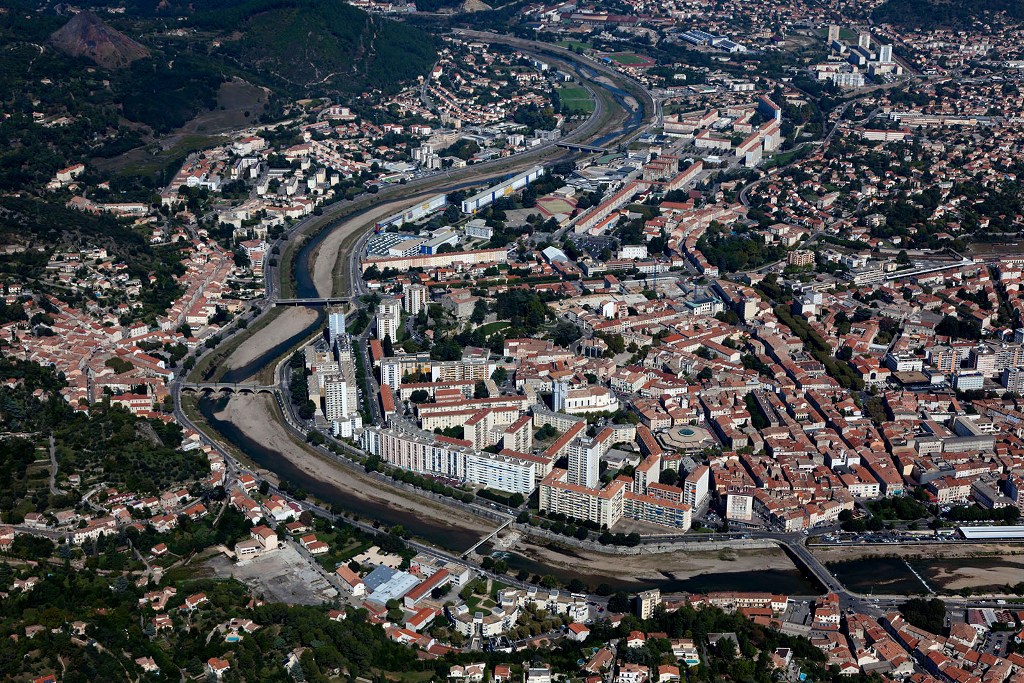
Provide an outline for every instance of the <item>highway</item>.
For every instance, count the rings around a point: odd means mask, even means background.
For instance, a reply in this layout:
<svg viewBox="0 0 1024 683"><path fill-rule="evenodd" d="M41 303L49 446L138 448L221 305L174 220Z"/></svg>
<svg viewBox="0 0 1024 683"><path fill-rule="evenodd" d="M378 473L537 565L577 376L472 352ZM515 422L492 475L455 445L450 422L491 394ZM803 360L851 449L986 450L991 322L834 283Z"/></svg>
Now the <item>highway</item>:
<svg viewBox="0 0 1024 683"><path fill-rule="evenodd" d="M285 284L290 285L290 268L307 268L308 264L291 263L299 252L300 235L309 237L333 226L342 218L365 220L349 220L345 227L352 230L354 239L347 239L338 258L344 274L340 287L345 295L359 296L365 292L361 277L356 276L359 258L372 218L368 214L387 200L393 199L409 205L424 197L455 188L484 181L499 175L523 170L537 163L574 156L556 146L558 142L577 141L582 142L613 133L621 117L605 110L603 97L595 97L595 111L587 121L559 140L546 142L525 153L414 179L403 185L394 185L375 194L365 194L352 201L340 200L323 207L322 216L310 215L295 223L270 246L280 248L284 255L279 266L267 266L265 295L254 303L249 312L233 321L221 336L220 342L213 348L200 347L195 353L196 368L202 367L203 360L259 322L281 299L295 299L290 292L284 297ZM481 39L512 44L527 53L554 55L562 61L582 64L622 87L625 91L636 94L645 107L642 123L649 123L654 114L653 101L648 94L645 99L638 91L638 85L610 67L576 55L569 51L542 43L489 34L478 34ZM171 382L170 391L177 404L184 378L179 375ZM595 81L587 84L589 88L600 89L607 86ZM329 297L335 292L319 292L320 297ZM243 328L239 323L243 316L247 325Z"/></svg>
<svg viewBox="0 0 1024 683"><path fill-rule="evenodd" d="M299 299L290 291L290 268L308 268L310 264L293 262L300 250L299 236L309 237L325 229L335 228L346 217L353 236L346 238L337 258L345 277L334 286L341 292L318 292L321 298L336 294L356 298L366 292L357 263L367 238L374 211L392 199L409 205L423 197L484 181L554 159L571 158L573 154L557 147L558 142L583 142L616 133L617 126L629 116L606 110L604 97L596 96L594 114L577 128L559 140L544 143L526 153L420 178L362 196L351 202L342 200L324 207L321 216L308 216L292 225L274 244L284 253L287 242L292 254L286 253L280 266L267 268L265 294L246 314L247 328L257 322L283 299ZM655 111L650 95L609 67L544 44L495 36L486 36L496 42L509 42L525 52L544 52L548 60L552 51L562 63L581 63L643 102L644 114L637 129L624 132L627 137L651 121ZM228 465L227 482L231 482L243 468L231 452L217 441L216 434L205 431L185 414L181 404L182 392L186 387L191 390L264 391L267 387L251 384L226 386L222 383L187 382L183 376L176 376L170 385L175 417L183 427L203 433ZM377 386L367 349L368 328L354 340L366 371L364 397L375 420L379 419L379 408L375 401ZM304 442L306 431L290 413L290 408L281 391L283 366L280 362L274 376L278 383L274 394L281 410L280 424L296 438ZM498 521L501 526L509 525L513 519L480 503L465 505L446 499L442 501L455 511L460 508ZM222 337L217 347L196 351L197 363L245 331L236 323ZM453 561L462 558L414 540L408 543L415 550ZM363 470L362 466L323 447L315 447L320 454L343 467ZM315 514L333 521L337 518L334 512L302 500L301 505ZM378 532L372 525L347 519L345 521L369 532ZM606 87L603 83L595 81L585 84L592 92ZM395 486L394 482L378 473L373 473L384 486ZM428 493L417 490L409 494L431 497ZM349 450L357 450L342 442L334 442ZM509 577L503 575L500 580L509 584Z"/></svg>
<svg viewBox="0 0 1024 683"><path fill-rule="evenodd" d="M342 199L323 206L321 215L309 215L293 224L269 246L272 253L275 247L281 252L280 264L275 266L269 259L266 270L264 297L253 301L249 312L232 320L221 334L220 342L213 348L201 347L181 361L194 357L196 367L191 373L199 382L198 369L203 368L203 361L241 335L253 333L246 330L259 323L281 299L295 299L291 291L291 271L296 268L309 268L309 264L294 264L303 241L339 224L342 218L350 219L344 227L353 232L352 239L346 239L338 258L342 277L335 280L335 289L358 296L366 292L361 279L350 275L356 273L370 223L378 216L373 211L389 200L408 206L425 197L521 171L535 164L571 158L575 155L556 146L560 142L584 142L614 133L622 116L606 110L603 97L595 97L595 111L584 123L558 140L548 141L524 153L425 176L385 188L374 194L364 193L351 201ZM479 34L486 39L492 39L496 42L511 42L525 52L536 54L551 52L566 61L582 64L631 92L638 86L613 69L565 50L542 43L488 34ZM177 394L182 377L177 376L169 387L173 396ZM606 88L602 82L584 83L592 91ZM653 115L653 108L645 108L643 124L649 123ZM336 292L319 292L319 297L329 297ZM244 329L239 323L244 319Z"/></svg>
<svg viewBox="0 0 1024 683"><path fill-rule="evenodd" d="M284 300L299 304L302 297L283 296L284 283L290 280L289 268L310 268L308 263L295 263L299 250L297 237L314 235L327 228L347 231L336 261L343 275L330 292L318 291L319 298L334 296L355 302L366 292L358 264L375 215L393 213L392 204L411 205L423 197L463 187L548 160L573 156L556 146L560 143L591 140L614 132L623 117L605 109L603 97L596 97L595 112L589 119L561 140L545 143L527 153L411 180L407 184L388 187L373 195L364 195L351 202L341 200L324 207L322 216L309 216L292 225L274 246L291 241L292 258L283 258L280 267L268 268L265 296L246 314L251 325ZM659 115L655 101L643 87L608 66L551 45L488 33L465 31L467 36L512 45L522 50L582 65L616 84L642 104L644 113L639 128L621 131L619 139L628 139ZM803 533L747 532L745 536L770 540L783 547L830 592L838 593L842 607L878 615L886 603L846 590L839 581L806 547ZM271 386L189 383L177 376L170 386L174 404L174 415L182 426L204 433L228 464L231 479L243 466L210 434L191 421L181 408L181 391L188 389L267 391ZM286 359L279 361L274 376L277 383L273 392L279 405L281 428L300 441L305 441L307 430L292 412L286 392ZM381 420L377 398L378 385L368 355L369 327L353 339L366 373L363 395L375 423ZM461 511L495 519L503 525L512 525L512 519L480 504L464 504L436 498L456 514ZM361 465L324 447L309 446L338 466L358 470L366 476ZM417 541L408 542L411 548L451 561L460 557ZM369 473L383 486L406 489L409 495L437 498L426 492L397 484L378 473ZM652 543L692 542L698 539L691 535L668 535L648 540ZM315 514L334 521L338 517L331 511L304 501L299 504ZM237 324L220 339L221 347L243 331ZM842 113L820 144L824 148L836 132ZM372 525L345 519L347 523L372 532L378 531ZM739 196L745 205L747 193L761 179L744 187ZM334 441L349 453L358 454L358 450L343 442ZM199 351L198 360L216 351L216 347ZM606 85L596 80L587 84L589 88L600 89Z"/></svg>

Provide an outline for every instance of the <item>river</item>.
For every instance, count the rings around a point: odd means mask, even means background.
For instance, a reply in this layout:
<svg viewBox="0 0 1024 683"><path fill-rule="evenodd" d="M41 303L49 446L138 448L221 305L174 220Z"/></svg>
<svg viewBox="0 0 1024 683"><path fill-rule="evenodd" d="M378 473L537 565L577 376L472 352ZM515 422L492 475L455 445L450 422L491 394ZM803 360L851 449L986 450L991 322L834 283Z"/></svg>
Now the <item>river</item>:
<svg viewBox="0 0 1024 683"><path fill-rule="evenodd" d="M913 595L935 592L942 594L955 594L965 589L980 593L1017 592L1017 587L1024 579L1024 558L1012 556L987 555L958 557L877 557L848 560L829 564L829 569L851 590L864 593Z"/></svg>
<svg viewBox="0 0 1024 683"><path fill-rule="evenodd" d="M634 592L658 587L664 593L698 593L716 591L762 591L769 585L771 591L791 595L815 595L823 592L820 584L797 569L766 569L755 571L710 571L694 576L678 577L671 571L662 571L663 577L658 579L642 578L631 580L594 573L582 565L578 572L551 566L515 552L500 551L492 554L498 559L505 560L511 570L524 570L536 575L551 574L564 583L574 579L580 579L592 589L603 583L615 590ZM629 564L630 558L625 555L621 562ZM565 549L559 552L572 554L572 550Z"/></svg>
<svg viewBox="0 0 1024 683"><path fill-rule="evenodd" d="M636 106L634 107L627 103L627 98L635 99L627 92L608 83L601 82L599 86L608 91L617 104L625 111L630 113L620 130L602 136L587 144L597 146L602 146L611 140L630 134L641 126L645 113L645 108L642 101L636 100ZM593 81L601 75L590 67L579 65L575 69L582 79Z"/></svg>
<svg viewBox="0 0 1024 683"><path fill-rule="evenodd" d="M226 382L240 382L254 375L302 340L311 336L325 325L326 313L321 306L316 320L285 340L273 346L263 353L244 365L225 372L221 381ZM330 228L324 228L305 243L296 255L294 272L297 298L315 297L319 296L314 283L311 271L311 258L320 244L330 233Z"/></svg>
<svg viewBox="0 0 1024 683"><path fill-rule="evenodd" d="M393 508L383 503L351 495L333 485L311 476L285 459L276 451L253 440L232 422L218 418L217 414L225 401L231 399L203 397L199 402L199 409L207 423L229 442L243 452L253 463L274 473L284 480L300 487L316 498L333 506L336 511L344 511L356 515L365 520L377 521L387 527L401 525L416 536L442 548L453 551L461 551L470 547L480 538L480 534L465 530L432 523L430 519Z"/></svg>
<svg viewBox="0 0 1024 683"><path fill-rule="evenodd" d="M235 424L217 417L221 400L207 397L199 400L199 410L210 426L257 465L270 471L307 491L318 499L362 518L376 520L385 526L401 525L417 537L450 551L461 552L479 540L480 534L432 523L430 519L393 508L383 503L347 495L345 491L311 476L282 458L277 452L251 439ZM747 590L768 585L774 590L796 594L817 592L809 581L797 570L780 570L706 573L692 578L678 579L667 573L664 580L627 581L617 580L590 573L583 568L578 572L557 569L515 553L505 555L510 567L538 574L553 574L564 581L577 577L593 585L607 583L616 589L637 590L656 586L668 591ZM255 374L303 339L311 336L324 325L325 314L322 310L315 321L243 366L226 372L222 381L236 383ZM299 250L294 259L295 296L299 298L316 297L327 293L318 293L311 270L316 250L332 230L328 226L308 240ZM636 130L642 123L645 112L642 101L631 107L627 101L628 93L603 81L600 86L610 92L616 103L629 113L620 130L600 137L590 144L601 145ZM448 192L488 184L505 179L508 173L488 179L452 185ZM369 207L363 211L346 216L345 221L368 211ZM597 73L581 67L594 78Z"/></svg>

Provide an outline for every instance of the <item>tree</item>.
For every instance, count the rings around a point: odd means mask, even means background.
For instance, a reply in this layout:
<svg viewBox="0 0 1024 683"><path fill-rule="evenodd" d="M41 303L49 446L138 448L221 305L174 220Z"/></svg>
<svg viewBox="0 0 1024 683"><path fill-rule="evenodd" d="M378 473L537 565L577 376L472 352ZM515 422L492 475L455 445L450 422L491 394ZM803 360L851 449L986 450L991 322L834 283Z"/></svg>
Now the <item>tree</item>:
<svg viewBox="0 0 1024 683"><path fill-rule="evenodd" d="M528 290L516 289L500 293L495 298L495 311L499 320L510 320L514 328L520 328L528 334L536 332L547 318L548 310L537 292Z"/></svg>
<svg viewBox="0 0 1024 683"><path fill-rule="evenodd" d="M307 400L299 409L299 416L304 420L308 420L312 418L316 411L316 404L311 400Z"/></svg>
<svg viewBox="0 0 1024 683"><path fill-rule="evenodd" d="M417 404L426 402L429 399L429 395L427 391L423 389L414 390L410 396L410 401Z"/></svg>
<svg viewBox="0 0 1024 683"><path fill-rule="evenodd" d="M731 638L725 637L721 637L716 644L716 649L719 656L726 662L732 662L736 656L736 647L734 642Z"/></svg>
<svg viewBox="0 0 1024 683"><path fill-rule="evenodd" d="M614 613L626 613L630 612L632 607L630 599L626 593L620 592L616 592L609 598L608 605L608 611Z"/></svg>
<svg viewBox="0 0 1024 683"><path fill-rule="evenodd" d="M474 386L474 399L486 398L490 395L487 389L485 381L477 381Z"/></svg>
<svg viewBox="0 0 1024 683"><path fill-rule="evenodd" d="M555 344L563 348L567 348L577 340L581 335L580 329L573 323L566 321L560 321L555 328L553 335Z"/></svg>
<svg viewBox="0 0 1024 683"><path fill-rule="evenodd" d="M454 339L446 337L435 342L431 348L430 356L432 360L449 361L459 360L462 356L462 347Z"/></svg>
<svg viewBox="0 0 1024 683"><path fill-rule="evenodd" d="M114 357L107 359L104 363L104 365L113 369L116 373L121 374L131 371L134 367L130 362L118 357Z"/></svg>
<svg viewBox="0 0 1024 683"><path fill-rule="evenodd" d="M496 384L501 385L508 381L508 374L506 369L502 366L498 366L492 374L491 378Z"/></svg>
<svg viewBox="0 0 1024 683"><path fill-rule="evenodd" d="M671 486L675 486L680 478L677 470L669 468L665 468L659 475L659 483Z"/></svg>
<svg viewBox="0 0 1024 683"><path fill-rule="evenodd" d="M474 304L473 312L470 317L470 321L476 324L482 324L484 321L488 312L488 308L486 302L482 299L478 299Z"/></svg>
<svg viewBox="0 0 1024 683"><path fill-rule="evenodd" d="M386 334L382 342L382 347L384 356L388 357L392 357L394 354L393 342L390 334Z"/></svg>
<svg viewBox="0 0 1024 683"><path fill-rule="evenodd" d="M556 437L559 432L552 424L546 424L539 429L535 435L537 439L542 441Z"/></svg>
<svg viewBox="0 0 1024 683"><path fill-rule="evenodd" d="M942 634L945 628L946 605L941 599L935 598L928 600L921 598L913 598L900 606L899 610L910 624L936 634Z"/></svg>
<svg viewBox="0 0 1024 683"><path fill-rule="evenodd" d="M619 334L610 334L602 337L608 346L609 351L614 354L618 354L623 353L626 349L623 337Z"/></svg>

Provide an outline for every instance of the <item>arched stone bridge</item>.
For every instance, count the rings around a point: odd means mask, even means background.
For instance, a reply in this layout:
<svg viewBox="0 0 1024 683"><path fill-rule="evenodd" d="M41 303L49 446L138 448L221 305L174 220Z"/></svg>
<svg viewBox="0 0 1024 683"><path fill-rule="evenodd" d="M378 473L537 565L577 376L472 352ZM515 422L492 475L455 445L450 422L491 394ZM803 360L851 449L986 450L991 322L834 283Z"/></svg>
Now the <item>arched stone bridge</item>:
<svg viewBox="0 0 1024 683"><path fill-rule="evenodd" d="M274 394L277 390L276 385L241 384L239 383L183 383L180 389L184 392L202 393L253 394L265 393Z"/></svg>

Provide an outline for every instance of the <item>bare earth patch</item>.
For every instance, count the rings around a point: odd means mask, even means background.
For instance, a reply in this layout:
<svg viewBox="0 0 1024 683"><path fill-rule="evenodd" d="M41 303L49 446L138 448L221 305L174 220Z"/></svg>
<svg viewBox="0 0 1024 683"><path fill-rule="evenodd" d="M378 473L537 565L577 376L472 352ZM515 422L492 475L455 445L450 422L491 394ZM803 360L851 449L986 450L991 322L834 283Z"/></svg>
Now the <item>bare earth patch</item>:
<svg viewBox="0 0 1024 683"><path fill-rule="evenodd" d="M337 591L290 545L285 545L279 549L237 564L223 555L215 556L205 563L221 578L234 578L248 586L256 593L265 596L268 600L292 604L319 605L337 596Z"/></svg>
<svg viewBox="0 0 1024 683"><path fill-rule="evenodd" d="M993 544L969 544L885 545L859 546L808 546L812 553L824 563L838 562L875 557L898 557L910 560L925 558L940 558L945 559L954 558L987 556L1024 555L1024 544Z"/></svg>
<svg viewBox="0 0 1024 683"><path fill-rule="evenodd" d="M409 197L373 206L366 212L345 220L331 229L330 234L321 242L311 260L311 268L312 278L317 291L322 296L329 296L333 294L333 277L338 264L338 257L344 242L354 234L360 234L365 231L377 221L387 217L409 206L411 202Z"/></svg>
<svg viewBox="0 0 1024 683"><path fill-rule="evenodd" d="M1024 565L1008 562L1002 566L986 567L975 567L939 568L929 580L940 584L945 591L955 591L965 588L1014 585L1024 579Z"/></svg>

